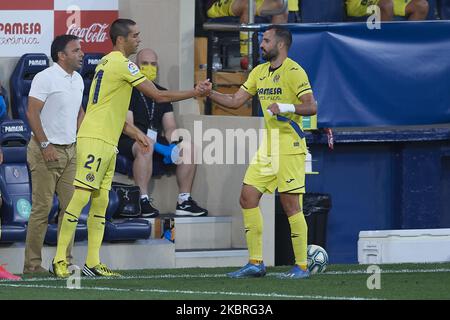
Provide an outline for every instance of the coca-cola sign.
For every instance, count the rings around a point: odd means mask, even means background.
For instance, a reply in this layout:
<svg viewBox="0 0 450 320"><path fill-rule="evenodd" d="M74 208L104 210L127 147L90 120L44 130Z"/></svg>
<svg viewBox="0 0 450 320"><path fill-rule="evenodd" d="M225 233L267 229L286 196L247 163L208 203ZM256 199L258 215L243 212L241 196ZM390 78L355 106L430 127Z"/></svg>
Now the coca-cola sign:
<svg viewBox="0 0 450 320"><path fill-rule="evenodd" d="M97 42L104 43L107 39L107 33L106 31L110 24L104 23L95 23L90 26L86 28L79 27L75 24L70 25L66 33L67 34L74 35L78 37L83 41L89 43L93 42Z"/></svg>
<svg viewBox="0 0 450 320"><path fill-rule="evenodd" d="M55 11L55 35L64 34L71 34L79 37L82 42L82 50L85 52L93 52L108 53L112 48L112 44L109 35L109 30L112 22L118 18L118 11L80 11L80 15L79 19L75 19L77 23L74 23L73 12L59 11Z"/></svg>

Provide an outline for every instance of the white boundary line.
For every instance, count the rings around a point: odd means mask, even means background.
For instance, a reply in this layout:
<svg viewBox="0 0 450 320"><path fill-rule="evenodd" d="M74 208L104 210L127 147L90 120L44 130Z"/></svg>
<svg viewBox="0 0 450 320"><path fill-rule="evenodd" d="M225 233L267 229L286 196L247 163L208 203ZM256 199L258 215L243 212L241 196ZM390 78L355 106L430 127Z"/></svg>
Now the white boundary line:
<svg viewBox="0 0 450 320"><path fill-rule="evenodd" d="M226 291L202 291L180 290L149 289L100 287L83 287L79 290L109 291L128 292L143 292L167 294L190 294L213 295L241 296L246 297L280 298L291 299L310 299L333 300L374 300L374 299L359 297L342 297L332 296L310 295L292 295L273 293L228 292ZM90 277L82 278L86 281L112 280L151 279L187 279L225 278L226 274L161 274L163 275L143 276L125 276L116 278L98 277ZM55 289L67 289L67 286L57 286L30 284L33 282L52 282L57 281L66 283L66 279L60 279L50 277L46 278L31 278L20 281L0 280L0 287L19 288L32 288ZM411 273L427 273L450 272L449 268L442 268L438 269L412 269L390 270L381 270L381 273L386 274ZM327 271L319 276L355 274L366 274L366 270L352 270L348 271ZM278 276L282 273L268 273L267 276L272 277Z"/></svg>
<svg viewBox="0 0 450 320"><path fill-rule="evenodd" d="M142 276L138 275L123 276L111 278L112 277L83 277L82 279L86 281L96 280L95 281L112 279L117 280L144 279L191 279L222 278L226 278L226 274L206 274L167 274ZM438 269L412 269L390 270L385 270L381 269L381 274L415 273L429 273L450 272L450 268L442 268ZM367 274L367 270L351 270L347 271L329 271L319 274L320 276L343 275L350 275ZM46 277L42 278L30 278L21 280L21 282L43 282L62 281L66 281L66 279L60 279L52 277ZM267 273L267 277L277 277L283 273ZM1 279L0 284L12 282L12 280ZM318 275L313 275L312 277L318 276Z"/></svg>
<svg viewBox="0 0 450 320"><path fill-rule="evenodd" d="M309 295L292 295L273 293L261 293L239 292L213 291L202 291L180 290L147 289L130 288L130 289L106 287L84 287L75 290L113 291L124 292L143 292L169 294L183 294L220 295L235 296L254 297L275 298L298 299L308 299L331 300L377 300L379 299L374 299L359 297L339 297L331 296ZM64 289L69 290L65 287L59 286L19 284L12 284L0 283L0 287L30 288L57 289Z"/></svg>

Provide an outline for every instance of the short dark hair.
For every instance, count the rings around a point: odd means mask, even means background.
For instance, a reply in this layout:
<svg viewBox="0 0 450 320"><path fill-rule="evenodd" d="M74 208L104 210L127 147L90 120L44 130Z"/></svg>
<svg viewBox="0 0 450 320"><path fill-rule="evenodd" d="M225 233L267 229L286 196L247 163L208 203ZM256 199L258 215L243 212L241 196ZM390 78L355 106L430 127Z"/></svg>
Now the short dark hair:
<svg viewBox="0 0 450 320"><path fill-rule="evenodd" d="M289 29L283 26L277 25L271 25L267 28L266 32L268 30L274 30L275 32L276 37L277 37L283 41L287 47L287 49L289 49L292 43L292 35Z"/></svg>
<svg viewBox="0 0 450 320"><path fill-rule="evenodd" d="M120 36L127 37L130 31L130 26L136 25L136 22L130 19L116 19L112 24L110 30L110 37L113 45L115 45L117 40L117 37Z"/></svg>
<svg viewBox="0 0 450 320"><path fill-rule="evenodd" d="M75 40L79 40L79 37L78 37L74 35L67 34L63 35L56 36L51 45L51 55L52 59L55 63L58 62L59 58L58 57L58 53L64 51L66 47L67 44L71 41Z"/></svg>

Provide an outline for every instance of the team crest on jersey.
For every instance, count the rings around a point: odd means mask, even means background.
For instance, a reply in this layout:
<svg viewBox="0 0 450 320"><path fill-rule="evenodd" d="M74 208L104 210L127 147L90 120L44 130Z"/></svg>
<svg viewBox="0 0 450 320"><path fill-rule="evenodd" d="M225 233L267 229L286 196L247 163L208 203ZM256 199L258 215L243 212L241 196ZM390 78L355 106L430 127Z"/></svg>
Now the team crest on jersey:
<svg viewBox="0 0 450 320"><path fill-rule="evenodd" d="M280 79L280 75L278 74L273 78L273 82L276 83L278 83Z"/></svg>
<svg viewBox="0 0 450 320"><path fill-rule="evenodd" d="M90 173L89 172L86 176L86 180L89 182L93 182L95 179L95 178L94 174Z"/></svg>
<svg viewBox="0 0 450 320"><path fill-rule="evenodd" d="M133 76L137 74L139 71L139 67L138 69L137 65L130 61L128 63L128 69Z"/></svg>

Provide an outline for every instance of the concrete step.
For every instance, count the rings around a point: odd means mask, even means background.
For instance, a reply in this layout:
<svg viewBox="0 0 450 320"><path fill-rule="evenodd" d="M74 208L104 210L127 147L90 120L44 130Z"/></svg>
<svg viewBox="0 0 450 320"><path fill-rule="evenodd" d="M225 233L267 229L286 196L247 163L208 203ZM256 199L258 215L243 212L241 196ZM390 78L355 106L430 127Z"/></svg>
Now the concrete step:
<svg viewBox="0 0 450 320"><path fill-rule="evenodd" d="M203 267L225 267L232 266L239 267L245 265L248 261L248 249L237 249L223 248L225 249L205 250L176 250L175 253L176 260L175 265L176 268Z"/></svg>
<svg viewBox="0 0 450 320"><path fill-rule="evenodd" d="M155 218L147 218L152 225L152 238L161 238L164 222L172 219L175 227L175 249L180 250L189 249L193 250L200 249L208 249L231 248L231 234L232 220L231 216L218 216L196 217L180 217L173 214L163 214Z"/></svg>
<svg viewBox="0 0 450 320"><path fill-rule="evenodd" d="M134 242L114 243L103 243L100 252L101 261L114 270L138 269L157 268L175 268L175 245L170 241L163 239L148 239L146 240L139 240ZM0 263L7 263L6 267L10 272L21 274L23 270L25 243L16 243L9 245L2 244L0 247ZM81 267L84 265L87 252L87 241L75 242L72 253L73 257L73 263ZM42 266L48 270L56 251L56 246L44 246L42 252Z"/></svg>
<svg viewBox="0 0 450 320"><path fill-rule="evenodd" d="M192 249L210 249L231 248L231 229L232 221L231 217L225 216L220 217L193 217L175 218L175 250Z"/></svg>

